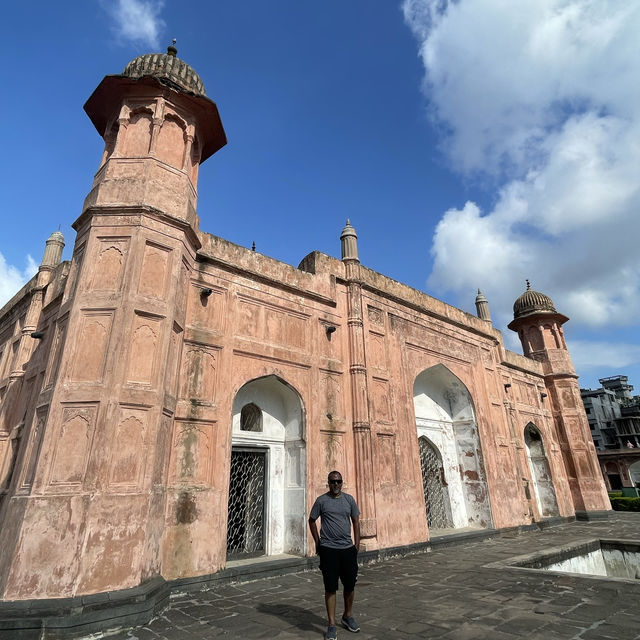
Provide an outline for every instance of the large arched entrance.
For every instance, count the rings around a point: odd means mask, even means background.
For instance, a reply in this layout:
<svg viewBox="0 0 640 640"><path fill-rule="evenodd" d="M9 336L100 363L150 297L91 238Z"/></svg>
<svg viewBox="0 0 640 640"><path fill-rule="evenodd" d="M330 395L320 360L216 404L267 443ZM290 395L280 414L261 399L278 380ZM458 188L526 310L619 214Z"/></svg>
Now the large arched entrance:
<svg viewBox="0 0 640 640"><path fill-rule="evenodd" d="M306 466L304 431L304 412L299 394L289 385L274 375L247 382L238 392L233 403L232 439L228 511L227 540L227 554L229 558L248 557L254 555L305 554L306 508L305 500Z"/></svg>
<svg viewBox="0 0 640 640"><path fill-rule="evenodd" d="M534 492L539 512L542 517L548 517L560 515L559 514L555 491L549 465L545 452L541 434L535 425L529 423L525 428L524 434L527 454L533 485Z"/></svg>
<svg viewBox="0 0 640 640"><path fill-rule="evenodd" d="M414 384L414 406L428 524L433 529L452 527L489 527L492 523L487 484L472 399L465 385L444 365L437 365L418 374Z"/></svg>

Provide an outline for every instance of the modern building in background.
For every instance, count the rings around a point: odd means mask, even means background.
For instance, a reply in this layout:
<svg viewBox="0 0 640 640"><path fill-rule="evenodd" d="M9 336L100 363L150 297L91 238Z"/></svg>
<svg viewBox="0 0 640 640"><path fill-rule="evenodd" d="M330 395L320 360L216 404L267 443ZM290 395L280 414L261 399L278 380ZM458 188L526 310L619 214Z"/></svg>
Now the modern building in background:
<svg viewBox="0 0 640 640"><path fill-rule="evenodd" d="M326 489L327 471L339 469L360 507L363 551L423 543L442 531L515 527L556 518L603 518L610 507L562 326L569 318L557 312L551 298L528 287L515 303L511 328L519 334L525 356L505 350L502 335L492 324L488 301L478 293L477 318L361 265L355 229L348 221L340 236L341 259L314 252L293 267L201 230L196 208L199 165L227 143L221 120L198 75L169 48L168 54L148 54L131 61L122 74L105 77L84 107L106 146L78 220L71 262L60 262L64 240L58 231L48 239L38 274L0 311L0 592L0 620L18 610L37 629L55 604L57 629L63 634L147 620L174 588L199 588L241 559L314 555L306 523L311 502Z"/></svg>
<svg viewBox="0 0 640 640"><path fill-rule="evenodd" d="M579 389L582 398L595 447L599 450L614 449L625 447L640 447L640 396L632 396L633 385L628 384L628 377L623 375L598 379L602 387L598 389Z"/></svg>
<svg viewBox="0 0 640 640"><path fill-rule="evenodd" d="M598 389L580 389L581 395L594 444L597 450L607 488L611 490L617 490L626 487L640 487L640 396L632 394L634 387L628 383L628 378L625 374L598 379L602 387Z"/></svg>

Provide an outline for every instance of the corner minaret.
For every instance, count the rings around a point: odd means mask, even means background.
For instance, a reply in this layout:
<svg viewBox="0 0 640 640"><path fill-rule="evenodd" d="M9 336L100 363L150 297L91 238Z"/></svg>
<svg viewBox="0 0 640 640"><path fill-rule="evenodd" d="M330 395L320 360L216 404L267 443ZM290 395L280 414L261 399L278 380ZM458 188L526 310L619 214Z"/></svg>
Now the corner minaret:
<svg viewBox="0 0 640 640"><path fill-rule="evenodd" d="M177 410L177 384L184 333L189 285L200 243L196 211L198 166L227 142L216 105L205 94L202 80L171 46L165 54L145 54L131 61L120 75L105 76L84 107L105 144L100 165L79 217L73 225L77 234L60 316L51 330L56 365L48 372L37 410L40 417L29 445L32 458L23 472L25 490L8 502L0 535L0 597L9 600L67 597L133 588L160 575L165 514L173 511L173 493L166 489L173 423ZM48 239L39 279L56 267L64 243L60 233Z"/></svg>
<svg viewBox="0 0 640 640"><path fill-rule="evenodd" d="M477 312L477 316L481 319L491 323L491 318L488 300L481 291L479 288L475 301L476 308Z"/></svg>
<svg viewBox="0 0 640 640"><path fill-rule="evenodd" d="M524 293L518 297L513 306L514 318L508 327L519 334L525 356L541 363L555 429L555 438L559 443L568 478L575 511L578 517L589 518L609 510L610 506L581 399L577 375L565 341L562 325L570 319L557 311L550 297L532 289L527 279L527 287Z"/></svg>

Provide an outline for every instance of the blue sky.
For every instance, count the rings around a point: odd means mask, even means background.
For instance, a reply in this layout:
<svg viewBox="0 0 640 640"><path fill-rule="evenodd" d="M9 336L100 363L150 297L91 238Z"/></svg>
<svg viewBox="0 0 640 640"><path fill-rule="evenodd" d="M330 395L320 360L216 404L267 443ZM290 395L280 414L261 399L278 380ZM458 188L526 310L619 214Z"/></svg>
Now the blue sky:
<svg viewBox="0 0 640 640"><path fill-rule="evenodd" d="M149 51L163 51L175 36L180 56L196 69L220 112L230 143L202 166L199 181L201 229L274 257L295 265L312 249L339 256L339 234L347 217L357 228L361 261L367 266L473 313L477 287L489 298L494 320L510 348L520 351L516 336L506 328L513 302L529 277L533 287L552 296L558 310L572 317L565 330L583 386L596 387L598 377L627 373L640 390L640 215L640 88L640 4L632 0L545 0L525 4L502 0L410 0L301 2L297 0L189 1L98 0L45 2L39 1L5 6L3 97L0 106L3 223L0 238L0 305L20 287L41 257L46 237L60 225L67 241L65 256L69 258L75 235L70 225L78 216L100 158L103 144L81 107L104 75L120 73L130 59Z"/></svg>

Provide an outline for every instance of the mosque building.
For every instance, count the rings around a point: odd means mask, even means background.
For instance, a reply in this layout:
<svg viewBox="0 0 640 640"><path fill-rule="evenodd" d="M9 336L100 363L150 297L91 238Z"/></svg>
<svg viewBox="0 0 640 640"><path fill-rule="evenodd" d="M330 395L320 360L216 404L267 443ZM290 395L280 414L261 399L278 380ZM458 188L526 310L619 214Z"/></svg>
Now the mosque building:
<svg viewBox="0 0 640 640"><path fill-rule="evenodd" d="M325 491L327 472L338 468L361 510L362 550L371 552L418 544L455 529L504 529L560 520L605 517L610 507L562 326L568 320L546 295L528 288L516 301L510 328L520 335L524 356L505 349L501 332L492 325L487 299L478 292L476 317L367 268L359 261L356 229L348 222L340 234L341 260L313 251L296 268L200 230L197 212L198 166L227 143L219 113L195 71L170 46L167 53L138 56L120 75L105 76L84 107L106 146L79 218L71 261L61 261L64 239L59 231L49 236L38 272L0 311L0 631L17 609L25 620L44 620L55 598L59 634L150 618L176 585L205 584L237 560L261 556L314 556L306 519L314 498Z"/></svg>

